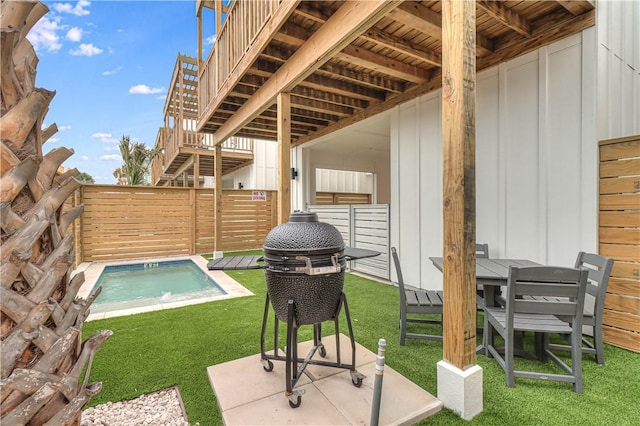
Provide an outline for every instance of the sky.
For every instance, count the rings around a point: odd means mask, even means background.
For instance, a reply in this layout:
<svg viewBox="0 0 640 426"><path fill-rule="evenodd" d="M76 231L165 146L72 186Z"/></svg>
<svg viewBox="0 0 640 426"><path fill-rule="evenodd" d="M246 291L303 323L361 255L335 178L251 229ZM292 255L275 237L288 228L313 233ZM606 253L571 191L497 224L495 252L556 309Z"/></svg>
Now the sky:
<svg viewBox="0 0 640 426"><path fill-rule="evenodd" d="M63 163L64 167L75 168L92 176L96 183L117 183L112 172L123 163L117 146L122 136L129 136L134 142L143 142L150 147L154 146L158 130L163 124L163 108L178 52L197 58L197 20L195 12L195 0L84 0L68 2L45 1L50 11L32 28L27 37L34 46L39 60L37 67L36 86L56 92L44 121L43 129L56 122L59 131L42 146L44 153L61 146L73 149L75 153ZM205 58L211 47L215 31L213 18L205 13L203 23L203 49Z"/></svg>

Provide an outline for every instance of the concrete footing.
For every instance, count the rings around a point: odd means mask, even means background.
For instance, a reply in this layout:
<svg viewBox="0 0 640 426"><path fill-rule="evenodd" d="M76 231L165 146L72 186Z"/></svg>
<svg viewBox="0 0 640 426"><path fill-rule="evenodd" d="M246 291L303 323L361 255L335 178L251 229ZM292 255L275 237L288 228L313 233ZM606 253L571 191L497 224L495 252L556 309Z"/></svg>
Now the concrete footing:
<svg viewBox="0 0 640 426"><path fill-rule="evenodd" d="M437 398L443 402L444 406L450 409L466 420L470 420L483 410L483 371L480 366L475 365L465 370L462 370L444 360L437 362Z"/></svg>

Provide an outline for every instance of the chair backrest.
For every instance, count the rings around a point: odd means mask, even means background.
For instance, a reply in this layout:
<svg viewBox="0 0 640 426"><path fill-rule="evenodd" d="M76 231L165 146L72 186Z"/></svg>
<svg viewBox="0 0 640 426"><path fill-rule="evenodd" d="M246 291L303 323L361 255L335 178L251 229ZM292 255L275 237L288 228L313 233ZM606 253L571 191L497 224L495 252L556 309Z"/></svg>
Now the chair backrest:
<svg viewBox="0 0 640 426"><path fill-rule="evenodd" d="M582 269L548 266L534 266L532 267L510 267L507 285L506 305L507 315L507 320L512 319L514 313L534 313L560 315L575 318L581 326L588 272ZM555 298L563 298L560 302Z"/></svg>
<svg viewBox="0 0 640 426"><path fill-rule="evenodd" d="M489 249L488 244L484 243L484 244L477 243L476 246L476 258L489 258Z"/></svg>
<svg viewBox="0 0 640 426"><path fill-rule="evenodd" d="M397 251L395 247L391 247L392 256L394 263L398 281L398 285L400 294L400 303L404 305L406 302L405 289L403 277L400 264L399 257Z"/></svg>
<svg viewBox="0 0 640 426"><path fill-rule="evenodd" d="M586 292L595 298L593 312L601 315L604 308L604 301L607 289L609 279L614 261L612 258L607 258L597 254L583 252L579 252L575 264L575 268L585 268L588 272L588 280Z"/></svg>

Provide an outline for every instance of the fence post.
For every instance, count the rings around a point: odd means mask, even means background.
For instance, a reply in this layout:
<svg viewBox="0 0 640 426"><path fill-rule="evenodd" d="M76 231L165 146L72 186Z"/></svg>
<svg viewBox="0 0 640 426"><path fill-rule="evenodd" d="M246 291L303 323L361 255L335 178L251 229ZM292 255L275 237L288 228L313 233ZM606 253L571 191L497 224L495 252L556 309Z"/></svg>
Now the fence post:
<svg viewBox="0 0 640 426"><path fill-rule="evenodd" d="M194 255L198 253L196 253L196 222L197 218L196 211L196 192L195 188L190 188L189 193L189 202L191 218L190 223L190 255Z"/></svg>

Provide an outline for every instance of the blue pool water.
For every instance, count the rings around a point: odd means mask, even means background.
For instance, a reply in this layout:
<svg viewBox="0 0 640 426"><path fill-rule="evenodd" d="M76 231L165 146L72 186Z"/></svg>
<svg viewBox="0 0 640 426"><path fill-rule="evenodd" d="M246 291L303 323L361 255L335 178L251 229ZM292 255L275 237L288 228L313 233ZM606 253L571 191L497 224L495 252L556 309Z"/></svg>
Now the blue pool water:
<svg viewBox="0 0 640 426"><path fill-rule="evenodd" d="M128 265L106 266L100 277L94 286L94 290L102 285L102 291L91 306L91 313L97 313L134 308L138 308L208 297L213 297L227 294L224 290L208 276L191 260L181 260L177 261L150 262Z"/></svg>

